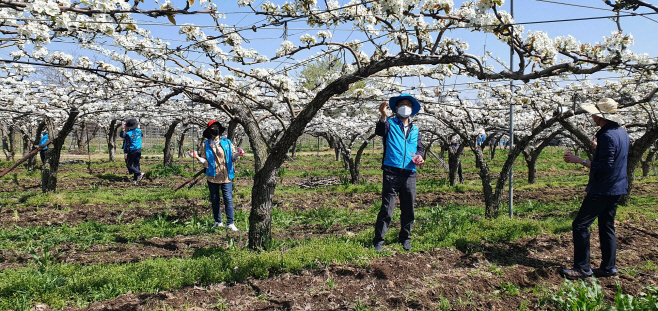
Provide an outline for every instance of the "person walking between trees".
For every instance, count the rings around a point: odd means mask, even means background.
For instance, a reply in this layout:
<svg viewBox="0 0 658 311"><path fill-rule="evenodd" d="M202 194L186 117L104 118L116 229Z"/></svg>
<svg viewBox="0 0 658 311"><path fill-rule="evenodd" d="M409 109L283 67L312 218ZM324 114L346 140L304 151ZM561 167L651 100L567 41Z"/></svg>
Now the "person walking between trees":
<svg viewBox="0 0 658 311"><path fill-rule="evenodd" d="M130 119L125 122L124 128L119 134L120 137L126 140L124 145L127 150L127 158L126 165L129 172L133 174L133 183L138 183L143 179L144 175L140 170L140 165L142 142L142 133L136 119ZM124 130L127 130L125 134Z"/></svg>
<svg viewBox="0 0 658 311"><path fill-rule="evenodd" d="M210 193L210 199L215 222L211 229L224 226L221 216L220 201L219 193L221 189L227 221L227 228L236 231L240 230L234 225L234 209L232 199L232 195L234 172L233 162L245 153L241 148L236 148L229 139L221 136L225 129L219 122L215 120L208 121L208 126L203 133L203 137L207 139L204 143L204 150L200 150L201 158L194 152L190 151L189 154L203 164L206 169L206 174L207 182Z"/></svg>
<svg viewBox="0 0 658 311"><path fill-rule="evenodd" d="M397 196L400 196L401 224L401 229L399 233L399 241L405 250L411 250L410 237L411 228L415 218L414 213L414 204L416 192L416 165L424 164L424 148L421 142L421 136L417 127L411 122L410 117L418 113L421 107L418 101L408 93L403 93L399 96L390 98L388 104L391 110L396 111L396 116L387 119L386 107L387 103L383 102L379 108L381 117L376 125L375 134L383 137L384 154L382 167L383 173L382 202L375 226L375 235L373 239L373 244L376 251L383 251L384 237L390 225Z"/></svg>
<svg viewBox="0 0 658 311"><path fill-rule="evenodd" d="M39 152L41 161L42 161L42 164L45 164L45 161L47 156L47 152L48 146L44 146ZM43 132L41 137L40 140L39 146L42 146L46 144L49 140L49 135L47 132Z"/></svg>
<svg viewBox="0 0 658 311"><path fill-rule="evenodd" d="M590 142L595 150L592 161L580 158L568 152L563 157L566 163L578 163L590 168L589 179L586 189L587 194L572 225L574 249L574 264L572 269L563 269L562 274L569 279L585 278L593 275L597 277L607 277L616 275L616 241L614 221L619 200L622 195L628 194L627 163L630 141L626 130L622 127L623 121L617 113L617 103L608 97L593 104L581 105L582 109L591 114L591 118L600 129L596 134L596 141ZM598 216L599 235L602 255L600 269L590 269L590 238L589 227Z"/></svg>

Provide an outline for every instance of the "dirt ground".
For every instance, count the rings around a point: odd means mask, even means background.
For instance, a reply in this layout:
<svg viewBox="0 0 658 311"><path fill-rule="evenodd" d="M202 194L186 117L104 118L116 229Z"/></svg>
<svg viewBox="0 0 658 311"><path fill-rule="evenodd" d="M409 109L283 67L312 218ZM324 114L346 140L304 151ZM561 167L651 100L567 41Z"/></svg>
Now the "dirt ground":
<svg viewBox="0 0 658 311"><path fill-rule="evenodd" d="M399 253L373 260L369 266L345 265L331 265L313 270L305 270L298 274L285 274L263 279L250 279L236 283L223 283L190 287L156 294L128 293L113 299L94 303L86 308L68 307L64 310L150 310L167 307L179 310L432 310L443 308L453 310L486 310L549 309L547 305L542 305L535 294L536 288L559 286L564 281L557 271L569 264L572 251L570 233L556 235L546 235L505 243L470 245L463 249L447 248L435 249L429 252ZM644 223L618 223L618 266L622 267L619 277L599 279L610 302L616 291L616 282L621 285L624 292L636 295L647 285L656 285L658 275L629 268L641 265L647 260L655 261L658 253L658 236L655 232L658 220L648 220ZM599 261L597 232L592 232L593 262ZM520 289L516 295L503 290L504 284L512 284ZM45 306L38 306L42 310L51 310Z"/></svg>
<svg viewBox="0 0 658 311"><path fill-rule="evenodd" d="M462 248L438 248L428 252L398 252L391 247L392 255L372 260L370 265L336 264L294 274L280 274L264 279L248 279L241 282L201 285L153 294L129 292L114 299L94 303L84 309L70 306L64 310L148 310L172 308L180 310L474 310L552 309L539 299L542 289L558 287L564 281L557 271L570 266L572 253L571 233L542 235L509 243L485 243L469 245ZM17 218L12 209L0 209L0 228L59 225L65 222L70 225L92 220L106 224L115 224L120 214L123 223L168 212L168 217L184 220L189 219L195 212L208 212L207 202L200 199L177 199L160 206L155 202L148 208L121 209L114 205L75 205L22 208ZM618 245L618 265L622 273L617 277L600 279L609 302L617 291L616 282L621 285L624 293L638 295L645 286L657 285L658 275L650 269L636 269L649 261L658 262L658 219L640 219L617 223ZM60 261L86 264L135 262L153 257L189 257L197 248L224 247L225 241L209 234L190 237L155 238L128 243L120 241L111 245L95 246L80 252L74 245L59 245ZM583 189L546 187L540 191L522 190L514 192L517 202L530 201L539 202L571 199L582 195ZM475 205L482 203L481 193L467 192L461 193L425 193L417 196L417 204L428 206L452 203ZM275 202L286 209L298 209L332 201L336 194L315 192L275 198ZM338 204L358 209L371 209L379 194L342 194ZM83 180L72 179L62 183L62 189L88 188L88 184L96 182L105 187L119 187L127 182L121 179L88 178ZM11 250L0 251L0 269L23 267L30 259ZM295 228L294 234L301 236L331 234L364 229L336 226L325 232L318 228ZM38 181L22 180L18 183L11 181L0 185L1 191L22 190L38 187ZM634 195L658 194L658 184L641 184L634 189ZM183 178L147 181L138 187L148 188L157 185L177 185ZM600 261L597 229L592 232L592 259L594 263ZM236 200L236 208L248 208L249 202ZM506 290L510 284L519 289L516 293ZM52 310L46 306L37 306L33 310ZM294 178L287 178L284 183L295 184Z"/></svg>

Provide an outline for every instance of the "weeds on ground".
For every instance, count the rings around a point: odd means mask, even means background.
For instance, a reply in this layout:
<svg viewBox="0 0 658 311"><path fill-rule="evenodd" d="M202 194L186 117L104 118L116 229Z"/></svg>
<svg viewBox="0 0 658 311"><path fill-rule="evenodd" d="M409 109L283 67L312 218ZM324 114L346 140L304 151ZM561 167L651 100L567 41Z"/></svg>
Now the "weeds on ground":
<svg viewBox="0 0 658 311"><path fill-rule="evenodd" d="M546 303L554 305L559 310L658 310L658 301L655 296L658 292L658 287L652 286L644 287L642 292L637 296L622 293L622 289L620 283L616 283L617 290L613 306L604 301L604 294L601 284L597 279L593 277L587 280L581 280L574 282L566 280L555 293L550 293L546 296L540 299L540 303Z"/></svg>

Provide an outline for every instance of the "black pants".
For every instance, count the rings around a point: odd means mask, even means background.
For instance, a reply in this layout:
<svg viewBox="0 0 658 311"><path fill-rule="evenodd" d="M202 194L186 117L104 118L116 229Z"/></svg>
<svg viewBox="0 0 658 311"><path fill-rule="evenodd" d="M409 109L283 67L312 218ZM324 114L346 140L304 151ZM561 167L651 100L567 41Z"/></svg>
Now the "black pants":
<svg viewBox="0 0 658 311"><path fill-rule="evenodd" d="M135 181L140 174L141 174L140 169L141 150L131 150L128 152L126 164L128 171L134 175L134 179Z"/></svg>
<svg viewBox="0 0 658 311"><path fill-rule="evenodd" d="M45 164L46 159L47 155L47 151L48 151L47 149L43 149L39 151L41 162L42 160L42 164Z"/></svg>
<svg viewBox="0 0 658 311"><path fill-rule="evenodd" d="M414 213L414 204L416 192L416 177L406 177L393 175L384 173L383 177L382 198L382 203L375 226L375 235L373 239L373 244L377 244L384 241L384 237L390 225L397 197L399 193L400 200L401 219L401 229L399 233L399 242L401 243L410 240L410 232L415 218Z"/></svg>
<svg viewBox="0 0 658 311"><path fill-rule="evenodd" d="M615 268L616 260L616 240L614 222L618 202L621 196L590 195L588 194L585 198L577 215L572 224L574 248L574 269L581 269L588 272L590 268L590 235L589 228L596 218L598 217L599 234L602 256L600 268L606 271L610 271Z"/></svg>

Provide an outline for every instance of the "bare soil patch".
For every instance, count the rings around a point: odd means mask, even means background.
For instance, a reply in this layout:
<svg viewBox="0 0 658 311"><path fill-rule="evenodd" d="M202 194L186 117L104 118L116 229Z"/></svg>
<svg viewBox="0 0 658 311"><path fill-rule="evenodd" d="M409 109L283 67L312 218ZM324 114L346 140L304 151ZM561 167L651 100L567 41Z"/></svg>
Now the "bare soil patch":
<svg viewBox="0 0 658 311"><path fill-rule="evenodd" d="M571 240L569 232L558 235L543 235L507 243L471 245L463 249L448 248L416 253L399 253L373 260L370 265L336 264L313 270L305 270L298 274L283 274L264 279L248 279L242 282L202 285L154 294L140 293L128 293L111 300L93 303L86 308L69 307L64 310L150 310L167 306L180 310L216 310L222 306L234 310L351 310L358 306L382 310L398 309L417 310L433 310L446 303L451 310L514 310L523 305L531 309L551 309L549 305L542 305L533 291L537 287L555 288L564 281L558 273L559 269L570 266ZM658 278L654 272L635 269L648 259L655 260L658 253L658 235L654 233L658 223L654 220L643 223L628 223L618 224L619 245L618 266L622 268L619 277L600 279L608 301L612 302L616 288L615 282L620 282L624 293L636 295L647 285L656 285ZM592 234L593 262L599 262L599 255L596 229ZM520 290L515 294L506 291L502 284L512 284Z"/></svg>

